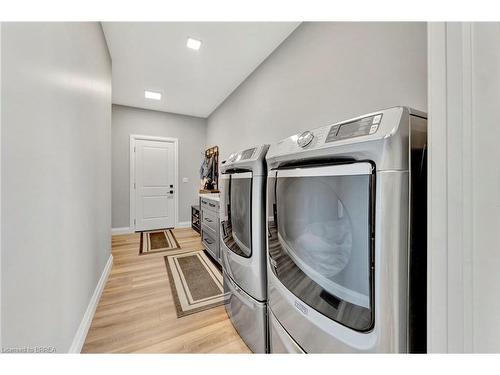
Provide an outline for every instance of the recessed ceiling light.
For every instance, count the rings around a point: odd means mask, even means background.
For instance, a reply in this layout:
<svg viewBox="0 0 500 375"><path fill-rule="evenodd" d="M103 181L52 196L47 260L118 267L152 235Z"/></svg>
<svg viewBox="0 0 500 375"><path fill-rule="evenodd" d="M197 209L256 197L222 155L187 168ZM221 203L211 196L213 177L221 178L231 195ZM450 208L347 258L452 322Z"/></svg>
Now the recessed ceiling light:
<svg viewBox="0 0 500 375"><path fill-rule="evenodd" d="M196 39L190 38L188 38L186 44L188 48L195 50L199 50L201 46L201 41Z"/></svg>
<svg viewBox="0 0 500 375"><path fill-rule="evenodd" d="M144 95L146 99L161 100L162 95L160 92L156 92L145 90Z"/></svg>

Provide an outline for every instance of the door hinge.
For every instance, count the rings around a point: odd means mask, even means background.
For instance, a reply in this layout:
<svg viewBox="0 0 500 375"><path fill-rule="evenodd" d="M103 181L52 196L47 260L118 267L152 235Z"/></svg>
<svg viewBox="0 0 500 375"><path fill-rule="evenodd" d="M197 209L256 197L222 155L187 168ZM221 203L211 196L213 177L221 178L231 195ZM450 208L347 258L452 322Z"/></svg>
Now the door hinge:
<svg viewBox="0 0 500 375"><path fill-rule="evenodd" d="M136 151L136 147L134 145L134 154Z"/></svg>
<svg viewBox="0 0 500 375"><path fill-rule="evenodd" d="M133 188L136 189L136 183L134 181Z"/></svg>
<svg viewBox="0 0 500 375"><path fill-rule="evenodd" d="M134 219L134 227L136 224L136 219Z"/></svg>

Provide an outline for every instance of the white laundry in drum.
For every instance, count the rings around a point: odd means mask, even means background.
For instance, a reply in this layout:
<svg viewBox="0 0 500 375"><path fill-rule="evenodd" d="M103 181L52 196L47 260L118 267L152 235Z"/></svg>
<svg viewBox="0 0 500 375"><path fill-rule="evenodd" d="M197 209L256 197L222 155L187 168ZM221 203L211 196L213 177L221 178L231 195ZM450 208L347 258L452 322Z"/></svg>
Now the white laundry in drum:
<svg viewBox="0 0 500 375"><path fill-rule="evenodd" d="M349 265L352 245L352 236L348 234L345 238L349 238L344 245L337 246L330 244L326 247L324 240L317 237L304 235L301 241L306 241L308 247L304 247L304 245L297 242L290 244L285 241L278 231L278 239L282 247L298 267L311 279L329 293L350 303L367 308L369 308L369 299L368 292L362 293L342 285L334 279L337 275ZM330 277L325 275L330 273ZM334 255L336 251L338 255Z"/></svg>
<svg viewBox="0 0 500 375"><path fill-rule="evenodd" d="M297 266L313 281L333 296L362 307L369 308L368 286L364 281L365 267L368 267L367 260L360 259L360 253L355 246L359 246L359 242L355 244L355 234L348 207L356 207L357 202L348 201L344 203L336 192L344 193L343 187L333 177L318 177L313 180L309 178L282 178L277 185L277 194L282 198L284 203L278 206L278 239L283 249Z"/></svg>
<svg viewBox="0 0 500 375"><path fill-rule="evenodd" d="M312 223L305 226L304 230L292 245L298 258L303 262L313 267L320 274L328 278L335 276L345 268L349 261L352 249L352 233L350 221L345 217L341 219L323 222Z"/></svg>

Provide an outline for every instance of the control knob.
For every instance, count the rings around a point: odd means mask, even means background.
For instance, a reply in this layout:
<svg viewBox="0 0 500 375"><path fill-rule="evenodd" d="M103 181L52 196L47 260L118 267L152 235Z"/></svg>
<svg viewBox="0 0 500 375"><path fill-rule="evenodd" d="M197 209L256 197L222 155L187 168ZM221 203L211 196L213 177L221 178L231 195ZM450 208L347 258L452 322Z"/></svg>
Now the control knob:
<svg viewBox="0 0 500 375"><path fill-rule="evenodd" d="M298 146L302 147L303 148L310 144L314 137L314 135L313 133L309 131L305 131L298 137L297 142Z"/></svg>

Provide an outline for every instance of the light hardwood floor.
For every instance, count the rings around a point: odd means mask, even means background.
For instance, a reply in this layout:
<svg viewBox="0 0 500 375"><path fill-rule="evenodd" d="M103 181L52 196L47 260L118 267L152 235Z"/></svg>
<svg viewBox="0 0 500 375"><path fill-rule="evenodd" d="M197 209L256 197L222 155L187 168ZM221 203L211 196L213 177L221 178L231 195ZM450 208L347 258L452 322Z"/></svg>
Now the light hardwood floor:
<svg viewBox="0 0 500 375"><path fill-rule="evenodd" d="M165 252L138 256L140 238L139 234L112 236L112 250L114 261L112 270L104 290L82 351L86 353L251 353L234 329L225 312L224 305L180 318L177 318L164 260ZM194 250L202 249L200 238L196 231L189 229L175 229L174 233L181 247Z"/></svg>

